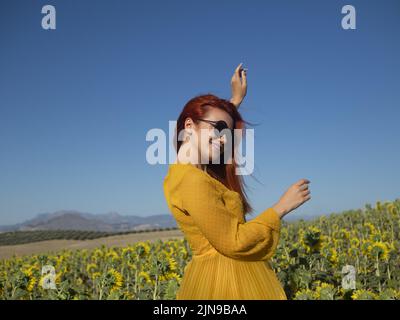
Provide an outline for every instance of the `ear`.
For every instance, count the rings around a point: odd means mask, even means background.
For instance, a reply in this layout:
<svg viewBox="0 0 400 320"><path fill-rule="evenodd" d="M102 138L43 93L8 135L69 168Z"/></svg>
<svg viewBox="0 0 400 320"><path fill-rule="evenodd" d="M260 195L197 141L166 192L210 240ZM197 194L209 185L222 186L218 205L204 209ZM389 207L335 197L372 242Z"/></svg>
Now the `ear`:
<svg viewBox="0 0 400 320"><path fill-rule="evenodd" d="M192 128L193 130L193 120L189 117L185 119L184 127L185 129Z"/></svg>

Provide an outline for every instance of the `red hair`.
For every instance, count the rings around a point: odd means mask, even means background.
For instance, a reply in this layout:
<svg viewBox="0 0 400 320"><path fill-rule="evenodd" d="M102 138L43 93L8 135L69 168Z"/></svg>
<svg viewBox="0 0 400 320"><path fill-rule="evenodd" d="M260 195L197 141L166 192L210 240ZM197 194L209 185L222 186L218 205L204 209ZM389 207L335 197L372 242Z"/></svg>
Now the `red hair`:
<svg viewBox="0 0 400 320"><path fill-rule="evenodd" d="M250 124L250 123L244 120L238 111L236 106L228 100L222 99L212 94L206 94L202 95L198 95L187 102L178 118L174 139L174 146L178 153L183 141L178 141L178 133L184 130L184 120L189 117L197 124L197 119L202 119L211 108L218 108L228 113L234 121L234 129L243 129L245 128L245 123ZM237 166L234 155L235 148L232 148L232 159L231 163L224 163L221 161L217 164L207 164L207 171L211 176L219 181L229 189L239 193L243 204L244 213L247 214L254 210L248 201L245 189L246 185L241 175L236 175L236 170ZM234 141L232 136L232 142Z"/></svg>

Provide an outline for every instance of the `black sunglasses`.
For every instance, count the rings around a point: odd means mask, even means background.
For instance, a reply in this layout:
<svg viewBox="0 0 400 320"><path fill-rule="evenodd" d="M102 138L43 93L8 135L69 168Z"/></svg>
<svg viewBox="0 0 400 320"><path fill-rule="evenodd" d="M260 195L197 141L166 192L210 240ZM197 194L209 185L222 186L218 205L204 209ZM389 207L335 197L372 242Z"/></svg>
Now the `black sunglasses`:
<svg viewBox="0 0 400 320"><path fill-rule="evenodd" d="M226 122L222 120L216 121L209 120L203 119L197 119L197 120L209 123L217 130L220 132L225 129L226 129L230 130L231 134L232 137L233 135L233 130L235 129L230 129Z"/></svg>

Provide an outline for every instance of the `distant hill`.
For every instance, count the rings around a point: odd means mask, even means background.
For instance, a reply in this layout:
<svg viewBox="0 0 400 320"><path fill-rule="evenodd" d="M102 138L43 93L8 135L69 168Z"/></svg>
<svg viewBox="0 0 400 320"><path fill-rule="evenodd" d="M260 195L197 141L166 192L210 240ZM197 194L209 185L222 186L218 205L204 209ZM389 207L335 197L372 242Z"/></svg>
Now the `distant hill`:
<svg viewBox="0 0 400 320"><path fill-rule="evenodd" d="M161 215L155 215L146 217L134 216L123 216L116 212L112 212L104 214L97 214L85 213L73 210L61 210L51 213L43 213L39 214L33 219L14 225L0 226L0 232L19 231L50 230L80 230L91 231L114 232L137 230L144 230L158 228L173 228L177 227L176 222L172 215L167 214Z"/></svg>
<svg viewBox="0 0 400 320"><path fill-rule="evenodd" d="M176 228L177 226L175 219L171 214L154 215L146 217L122 215L116 212L111 212L103 214L95 214L73 210L60 210L52 213L40 213L34 218L18 224L0 226L0 232L25 231L52 230L70 230L83 231L114 232L136 231L141 230L148 230L158 228ZM317 215L304 215L300 216L293 214L285 217L285 221L295 221L300 219L307 220L314 219ZM247 220L251 220L259 214L257 212L247 216Z"/></svg>

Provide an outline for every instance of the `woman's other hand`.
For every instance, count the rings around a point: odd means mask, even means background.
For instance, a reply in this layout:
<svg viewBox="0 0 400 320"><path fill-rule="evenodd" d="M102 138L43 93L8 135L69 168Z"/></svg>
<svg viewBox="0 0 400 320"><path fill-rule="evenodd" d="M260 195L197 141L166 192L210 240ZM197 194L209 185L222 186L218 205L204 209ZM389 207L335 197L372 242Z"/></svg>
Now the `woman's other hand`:
<svg viewBox="0 0 400 320"><path fill-rule="evenodd" d="M241 103L246 95L247 93L247 86L246 69L242 68L243 63L240 63L235 70L233 75L231 79L231 86L232 96L230 100L234 105L238 108Z"/></svg>
<svg viewBox="0 0 400 320"><path fill-rule="evenodd" d="M281 218L307 201L311 198L309 188L308 190L308 185L310 181L306 179L302 179L290 186L288 189L279 200L273 207L273 208L278 214Z"/></svg>

